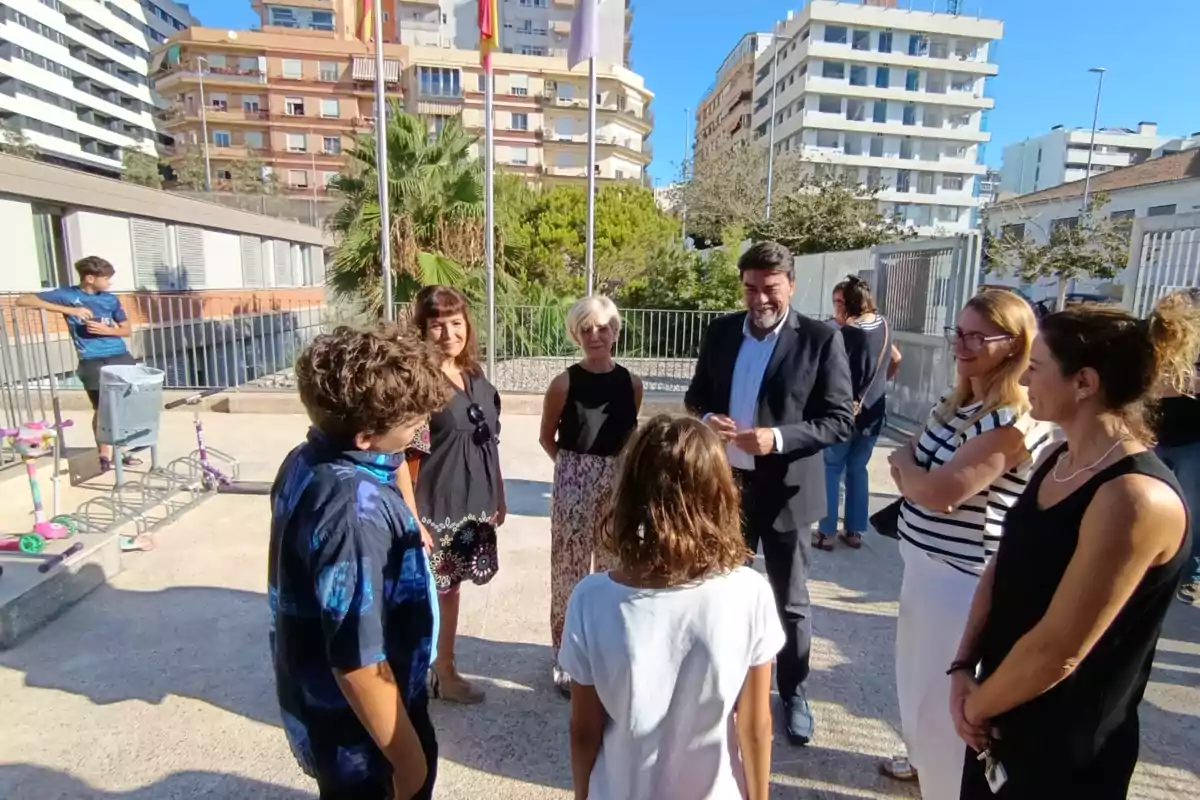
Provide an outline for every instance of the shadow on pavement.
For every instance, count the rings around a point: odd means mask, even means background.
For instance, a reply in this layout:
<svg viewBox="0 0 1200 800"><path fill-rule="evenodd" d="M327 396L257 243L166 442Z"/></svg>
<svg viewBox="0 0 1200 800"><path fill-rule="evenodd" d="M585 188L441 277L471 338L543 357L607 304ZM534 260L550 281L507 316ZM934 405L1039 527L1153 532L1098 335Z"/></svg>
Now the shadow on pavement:
<svg viewBox="0 0 1200 800"><path fill-rule="evenodd" d="M212 798L218 800L249 798L256 800L314 800L316 794L265 783L239 776L203 771L188 771L175 773L153 784L134 789L109 792L96 789L66 773L31 764L0 764L0 796L8 800L105 800L120 798L127 800L180 800L196 798Z"/></svg>
<svg viewBox="0 0 1200 800"><path fill-rule="evenodd" d="M543 481L505 478L504 482L508 513L513 515L537 517L550 517L550 510L552 483Z"/></svg>

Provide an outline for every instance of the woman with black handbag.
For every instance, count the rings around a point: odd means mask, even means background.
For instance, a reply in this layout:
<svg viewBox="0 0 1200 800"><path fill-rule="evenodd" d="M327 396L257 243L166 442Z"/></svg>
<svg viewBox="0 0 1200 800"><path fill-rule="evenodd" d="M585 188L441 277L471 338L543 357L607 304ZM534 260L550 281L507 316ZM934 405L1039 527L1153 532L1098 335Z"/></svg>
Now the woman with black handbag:
<svg viewBox="0 0 1200 800"><path fill-rule="evenodd" d="M908 758L895 758L881 766L886 776L912 781L919 773L923 800L951 800L958 797L962 774L961 745L947 706L951 680L944 670L954 658L980 574L997 549L1004 516L1025 486L1034 460L1051 439L1049 427L1032 419L1026 390L1020 384L1036 333L1036 319L1028 303L1009 291L987 290L971 298L946 336L956 359L957 379L954 389L937 404L921 434L889 455L892 475L903 498L896 523L904 569L897 634L897 687Z"/></svg>

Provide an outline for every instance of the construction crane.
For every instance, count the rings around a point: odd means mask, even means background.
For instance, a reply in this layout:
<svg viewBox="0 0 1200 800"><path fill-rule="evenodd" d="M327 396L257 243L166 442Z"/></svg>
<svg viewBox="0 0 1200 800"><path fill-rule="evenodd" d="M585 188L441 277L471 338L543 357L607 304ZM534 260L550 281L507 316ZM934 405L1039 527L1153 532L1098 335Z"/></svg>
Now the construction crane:
<svg viewBox="0 0 1200 800"><path fill-rule="evenodd" d="M959 15L961 13L963 0L947 0L948 13L955 15Z"/></svg>

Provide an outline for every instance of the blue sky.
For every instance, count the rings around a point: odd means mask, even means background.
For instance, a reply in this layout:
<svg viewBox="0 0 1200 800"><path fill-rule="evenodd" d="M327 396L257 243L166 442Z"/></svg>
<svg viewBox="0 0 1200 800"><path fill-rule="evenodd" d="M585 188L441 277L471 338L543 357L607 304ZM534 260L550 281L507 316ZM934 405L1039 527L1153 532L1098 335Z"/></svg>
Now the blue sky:
<svg viewBox="0 0 1200 800"><path fill-rule="evenodd" d="M1054 124L1090 127L1096 80L1086 69L1093 66L1107 67L1100 119L1101 126L1132 126L1143 120L1158 122L1160 131L1178 135L1200 130L1200 3L1195 0L964 0L966 13L1002 18L1006 32L999 46L999 76L992 81L991 90L998 103L988 119L993 138L987 149L987 162L999 167L1003 145L1049 130ZM802 6L802 0L635 0L633 68L644 76L655 97L654 162L650 169L657 182L668 182L677 174L685 145L685 108L687 112L687 131L691 131L694 106L713 80L718 65L744 32L770 29L773 21ZM191 7L206 26L244 28L256 21L248 0L193 0ZM901 7L944 10L946 0L899 0Z"/></svg>

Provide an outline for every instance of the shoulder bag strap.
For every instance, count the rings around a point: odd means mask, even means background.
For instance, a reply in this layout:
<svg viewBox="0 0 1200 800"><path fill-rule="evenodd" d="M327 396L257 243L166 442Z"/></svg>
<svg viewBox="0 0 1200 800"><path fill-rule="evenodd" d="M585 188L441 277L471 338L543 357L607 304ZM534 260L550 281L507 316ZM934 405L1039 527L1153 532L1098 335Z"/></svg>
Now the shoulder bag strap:
<svg viewBox="0 0 1200 800"><path fill-rule="evenodd" d="M890 332L887 318L880 314L879 316L883 323L884 335L884 340L877 358L874 371L869 382L863 391L862 397L858 398L860 402L864 400L876 381L880 372L885 356L890 348Z"/></svg>

